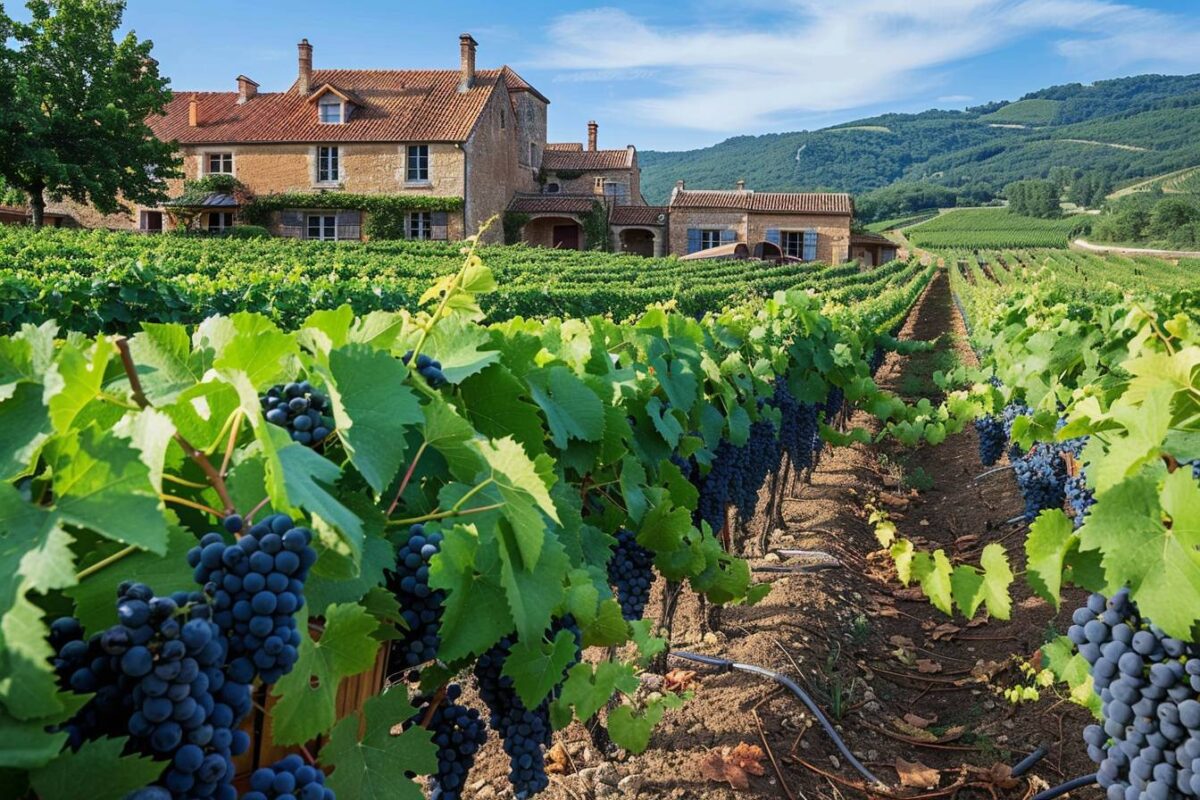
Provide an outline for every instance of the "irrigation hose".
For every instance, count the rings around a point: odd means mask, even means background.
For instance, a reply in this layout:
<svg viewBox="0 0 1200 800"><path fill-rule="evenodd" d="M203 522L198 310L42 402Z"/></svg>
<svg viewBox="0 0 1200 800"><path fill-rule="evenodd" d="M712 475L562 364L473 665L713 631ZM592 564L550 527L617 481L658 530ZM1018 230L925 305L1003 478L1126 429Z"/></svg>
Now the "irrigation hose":
<svg viewBox="0 0 1200 800"><path fill-rule="evenodd" d="M799 698L818 721L839 751L857 772L873 785L887 785L871 773L853 754L829 721L808 694L791 679L785 675L759 666L734 662L723 658L682 651L673 651L670 655L687 660L712 666L725 671L735 670L759 675L771 679L788 689Z"/></svg>
<svg viewBox="0 0 1200 800"><path fill-rule="evenodd" d="M1042 743L1033 752L1012 767L1011 772L1012 777L1020 777L1046 756L1049 752L1049 745Z"/></svg>
<svg viewBox="0 0 1200 800"><path fill-rule="evenodd" d="M1058 786L1046 790L1034 796L1031 800L1051 800L1079 788L1091 785L1097 781L1097 774L1089 774L1091 775L1081 776Z"/></svg>

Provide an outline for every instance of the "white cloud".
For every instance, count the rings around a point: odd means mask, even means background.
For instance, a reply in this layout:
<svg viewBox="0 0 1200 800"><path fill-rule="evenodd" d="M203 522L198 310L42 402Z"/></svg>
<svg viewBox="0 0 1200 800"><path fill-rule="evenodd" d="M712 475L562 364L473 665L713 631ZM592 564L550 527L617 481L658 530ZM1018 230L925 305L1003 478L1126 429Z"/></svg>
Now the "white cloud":
<svg viewBox="0 0 1200 800"><path fill-rule="evenodd" d="M968 102L974 99L972 95L958 94L938 96L937 101L940 103L963 103Z"/></svg>
<svg viewBox="0 0 1200 800"><path fill-rule="evenodd" d="M1200 67L1200 26L1190 20L1106 0L783 0L746 18L745 5L726 0L708 0L703 18L724 22L657 26L617 8L598 8L559 16L548 30L554 45L542 65L586 81L589 76L637 76L645 85L623 85L622 110L661 125L719 132L762 127L777 119L864 107L927 91L937 80L932 73L939 67L996 50L1022 38L1048 34L1059 37L1054 50L1062 57L1112 68L1128 65L1154 65L1163 70ZM944 101L969 99L952 95Z"/></svg>

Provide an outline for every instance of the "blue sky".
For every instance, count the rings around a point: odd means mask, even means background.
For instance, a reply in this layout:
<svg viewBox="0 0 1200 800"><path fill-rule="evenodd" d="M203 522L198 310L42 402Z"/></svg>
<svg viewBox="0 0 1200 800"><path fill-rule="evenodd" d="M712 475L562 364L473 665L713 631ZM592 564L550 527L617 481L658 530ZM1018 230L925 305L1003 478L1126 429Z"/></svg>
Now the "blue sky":
<svg viewBox="0 0 1200 800"><path fill-rule="evenodd" d="M1200 0L748 0L680 0L668 3L561 0L545 2L346 0L334 4L304 0L208 0L199 4L152 0L128 0L127 26L155 42L155 54L176 89L234 89L234 76L244 72L269 91L285 89L296 75L296 41L305 36L314 44L314 66L353 68L457 67L457 34L469 30L480 43L479 66L511 65L550 98L550 140L582 140L587 119L599 120L601 146L619 147L631 142L643 149L683 149L711 144L733 135L811 129L881 112L964 107L1064 82L1085 82L1143 72L1200 73Z"/></svg>

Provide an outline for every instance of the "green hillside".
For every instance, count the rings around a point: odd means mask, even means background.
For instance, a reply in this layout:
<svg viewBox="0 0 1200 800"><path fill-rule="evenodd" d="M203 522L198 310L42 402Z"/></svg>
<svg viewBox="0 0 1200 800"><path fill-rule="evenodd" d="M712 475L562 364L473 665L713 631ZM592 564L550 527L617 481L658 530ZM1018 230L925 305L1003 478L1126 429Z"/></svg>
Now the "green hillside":
<svg viewBox="0 0 1200 800"><path fill-rule="evenodd" d="M966 191L972 203L992 199L1010 181L1048 176L1053 167L1102 174L1109 184L1118 185L1200 164L1200 74L1187 76L1145 75L1085 85L1073 84L1042 89L1013 102L1000 102L961 111L932 110L915 114L886 114L820 130L735 137L707 148L678 152L640 152L643 192L650 203L664 202L678 178L697 188L731 187L741 177L755 190L795 191L834 190L863 194L901 182L921 182L949 188L952 194Z"/></svg>

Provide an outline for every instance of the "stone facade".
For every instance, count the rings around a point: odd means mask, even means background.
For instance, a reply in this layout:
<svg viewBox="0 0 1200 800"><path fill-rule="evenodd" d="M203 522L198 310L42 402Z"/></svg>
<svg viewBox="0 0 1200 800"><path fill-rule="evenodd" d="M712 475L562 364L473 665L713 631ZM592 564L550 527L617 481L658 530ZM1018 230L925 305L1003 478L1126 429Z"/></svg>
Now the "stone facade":
<svg viewBox="0 0 1200 800"><path fill-rule="evenodd" d="M635 153L633 167L624 169L588 170L577 176L572 172L568 172L569 177L563 177L554 171L546 171L544 177L543 192L550 193L547 188L552 184L558 184L558 194L579 195L593 194L599 197L605 196L605 183L616 183L624 188L624 203L644 205L640 189L640 169L637 164Z"/></svg>
<svg viewBox="0 0 1200 800"><path fill-rule="evenodd" d="M818 236L816 260L826 263L841 263L849 259L851 217L832 215L777 214L762 214L738 210L692 209L672 207L670 217L669 252L676 255L688 254L688 229L733 230L737 241L744 242L752 246L767 239L767 230L777 229L781 232L815 230Z"/></svg>
<svg viewBox="0 0 1200 800"><path fill-rule="evenodd" d="M471 135L463 147L465 170L463 176L464 215L467 233L474 234L484 222L503 213L515 193L534 191L536 168L528 163L528 144L534 137L527 132L514 130L517 123L512 117L512 104L508 90L497 90L481 114ZM535 128L540 125L544 143L545 106L527 92L521 92L525 97L524 109L533 115ZM503 243L503 225L498 218L484 234L483 240L490 243ZM522 164L522 156L526 156L526 162Z"/></svg>

